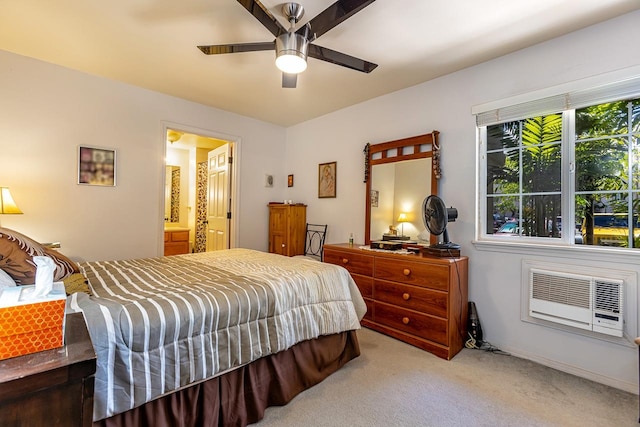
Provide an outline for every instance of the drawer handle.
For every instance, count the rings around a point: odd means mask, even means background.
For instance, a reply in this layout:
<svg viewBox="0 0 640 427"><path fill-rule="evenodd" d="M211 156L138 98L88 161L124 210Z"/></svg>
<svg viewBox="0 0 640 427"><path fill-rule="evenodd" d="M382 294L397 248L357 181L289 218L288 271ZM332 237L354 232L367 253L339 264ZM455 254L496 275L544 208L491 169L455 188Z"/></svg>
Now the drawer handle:
<svg viewBox="0 0 640 427"><path fill-rule="evenodd" d="M411 274L411 270L409 269L405 269L404 268L403 273L405 276L409 276Z"/></svg>
<svg viewBox="0 0 640 427"><path fill-rule="evenodd" d="M403 324L408 325L410 321L411 320L407 317L403 317L402 320Z"/></svg>
<svg viewBox="0 0 640 427"><path fill-rule="evenodd" d="M406 301L408 301L411 297L409 293L403 293L402 298Z"/></svg>
<svg viewBox="0 0 640 427"><path fill-rule="evenodd" d="M343 258L342 261L343 264L348 264L349 262L349 260L345 258Z"/></svg>

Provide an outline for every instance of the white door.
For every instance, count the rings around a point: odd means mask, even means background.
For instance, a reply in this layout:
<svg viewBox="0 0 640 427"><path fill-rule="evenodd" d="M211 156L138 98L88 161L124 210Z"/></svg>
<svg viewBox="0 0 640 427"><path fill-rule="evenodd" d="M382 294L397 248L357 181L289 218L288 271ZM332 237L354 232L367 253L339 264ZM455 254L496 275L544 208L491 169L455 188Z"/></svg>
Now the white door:
<svg viewBox="0 0 640 427"><path fill-rule="evenodd" d="M230 219L228 218L229 206L229 187L230 165L229 161L230 153L230 144L226 144L208 153L208 186L207 237L206 250L211 251L220 250L229 248L228 241Z"/></svg>

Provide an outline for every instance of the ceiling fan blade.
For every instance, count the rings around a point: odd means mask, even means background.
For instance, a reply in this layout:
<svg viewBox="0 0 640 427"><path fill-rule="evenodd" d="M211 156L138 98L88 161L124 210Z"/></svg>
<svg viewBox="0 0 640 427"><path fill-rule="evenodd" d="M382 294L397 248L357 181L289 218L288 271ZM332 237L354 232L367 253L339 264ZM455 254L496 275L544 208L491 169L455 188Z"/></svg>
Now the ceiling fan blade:
<svg viewBox="0 0 640 427"><path fill-rule="evenodd" d="M285 88L296 88L297 80L297 74L283 73L282 74L282 87Z"/></svg>
<svg viewBox="0 0 640 427"><path fill-rule="evenodd" d="M312 33L313 33L316 39L342 22L368 6L376 0L338 0L322 12L309 21ZM304 26L296 32L302 35L304 31Z"/></svg>
<svg viewBox="0 0 640 427"><path fill-rule="evenodd" d="M259 21L276 37L287 32L287 31L259 1L255 0L236 0Z"/></svg>
<svg viewBox="0 0 640 427"><path fill-rule="evenodd" d="M311 44L310 43L308 51L308 56L348 68L366 73L369 73L375 69L378 65L355 57L351 56L326 48Z"/></svg>
<svg viewBox="0 0 640 427"><path fill-rule="evenodd" d="M275 42L257 42L255 43L249 43L227 44L219 45L197 46L203 53L208 55L217 54L222 54L244 52L271 50L275 50Z"/></svg>

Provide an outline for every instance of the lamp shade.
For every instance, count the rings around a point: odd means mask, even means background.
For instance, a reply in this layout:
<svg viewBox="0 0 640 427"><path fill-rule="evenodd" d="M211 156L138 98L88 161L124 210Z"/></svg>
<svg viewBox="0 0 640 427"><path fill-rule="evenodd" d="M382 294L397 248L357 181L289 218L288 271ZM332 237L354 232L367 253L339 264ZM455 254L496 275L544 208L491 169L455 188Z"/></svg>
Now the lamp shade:
<svg viewBox="0 0 640 427"><path fill-rule="evenodd" d="M24 213L18 208L12 197L8 187L0 187L0 214L20 214Z"/></svg>
<svg viewBox="0 0 640 427"><path fill-rule="evenodd" d="M276 65L282 72L290 74L297 74L306 70L307 66L308 41L302 36L293 32L289 32L281 35L276 38Z"/></svg>
<svg viewBox="0 0 640 427"><path fill-rule="evenodd" d="M398 217L397 222L406 222L408 221L408 217L406 213L402 212L403 213L400 213Z"/></svg>

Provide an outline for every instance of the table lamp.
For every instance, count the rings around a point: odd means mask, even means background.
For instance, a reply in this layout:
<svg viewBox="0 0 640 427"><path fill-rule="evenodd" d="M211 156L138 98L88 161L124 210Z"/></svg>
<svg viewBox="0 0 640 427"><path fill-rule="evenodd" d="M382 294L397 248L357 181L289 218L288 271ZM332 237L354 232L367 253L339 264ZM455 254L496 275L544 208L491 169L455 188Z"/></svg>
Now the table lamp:
<svg viewBox="0 0 640 427"><path fill-rule="evenodd" d="M408 222L408 217L406 213L402 212L401 212L398 217L397 222L400 223L401 231L401 236L399 237L404 237L403 224L404 222Z"/></svg>
<svg viewBox="0 0 640 427"><path fill-rule="evenodd" d="M8 187L0 187L0 214L21 214L23 213L18 207L12 197Z"/></svg>

